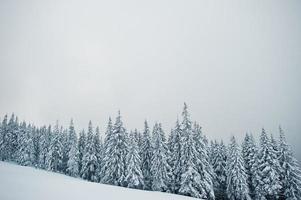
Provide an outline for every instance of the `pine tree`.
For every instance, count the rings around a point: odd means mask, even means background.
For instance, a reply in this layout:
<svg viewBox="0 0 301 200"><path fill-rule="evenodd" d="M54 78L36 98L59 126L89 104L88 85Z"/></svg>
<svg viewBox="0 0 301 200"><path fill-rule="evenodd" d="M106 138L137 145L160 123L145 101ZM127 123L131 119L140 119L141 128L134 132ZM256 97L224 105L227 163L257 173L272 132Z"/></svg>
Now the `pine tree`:
<svg viewBox="0 0 301 200"><path fill-rule="evenodd" d="M37 127L33 126L32 129L32 133L31 131L33 144L34 150L34 157L33 164L36 168L37 167L39 166L40 150L40 146L41 132L40 134L41 130Z"/></svg>
<svg viewBox="0 0 301 200"><path fill-rule="evenodd" d="M71 120L69 128L69 149L70 147L68 154L67 168L66 171L68 175L75 177L77 177L79 173L79 160L78 155L79 157L78 146L78 141L76 133L74 127L73 120Z"/></svg>
<svg viewBox="0 0 301 200"><path fill-rule="evenodd" d="M98 181L97 179L98 183L100 181L100 177L99 177L101 170L102 151L102 143L101 141L99 128L98 126L95 131L94 137L93 140L94 145L95 153L97 160L97 175Z"/></svg>
<svg viewBox="0 0 301 200"><path fill-rule="evenodd" d="M46 162L47 169L56 172L60 172L62 167L62 157L63 159L62 150L62 144L60 140L60 131L58 123L58 120L55 125L51 140L50 145L49 151L47 155Z"/></svg>
<svg viewBox="0 0 301 200"><path fill-rule="evenodd" d="M152 183L152 190L155 191L168 191L169 188L168 188L170 176L169 171L170 171L170 167L167 160L168 149L166 144L166 140L162 129L161 124L156 123L153 129L153 152L151 165Z"/></svg>
<svg viewBox="0 0 301 200"><path fill-rule="evenodd" d="M181 130L179 121L177 119L176 124L175 128L171 131L171 132L169 144L170 156L169 162L171 167L172 175L171 186L171 191L174 193L178 193L180 187L181 175Z"/></svg>
<svg viewBox="0 0 301 200"><path fill-rule="evenodd" d="M104 159L104 171L103 175L102 180L103 183L115 185L120 186L125 186L126 168L126 157L128 149L127 144L127 134L122 122L120 112L118 112L118 116L117 117L114 125L112 128L112 133L108 132L106 136L106 147L105 152L108 157Z"/></svg>
<svg viewBox="0 0 301 200"><path fill-rule="evenodd" d="M194 161L196 161L196 165L198 172L201 176L201 189L202 187L201 194L202 198L213 199L215 199L213 183L214 175L213 169L210 163L209 155L208 148L209 150L208 142L206 142L206 139L201 130L201 126L199 126L196 122L194 123L193 134L195 148L197 151L196 157L198 158Z"/></svg>
<svg viewBox="0 0 301 200"><path fill-rule="evenodd" d="M82 178L93 182L98 182L98 173L97 175L98 169L98 163L96 155L95 147L94 142L94 137L92 123L93 122L89 121L88 131L87 135L87 139L85 149L85 153L83 157L82 164L82 170L81 175L82 173Z"/></svg>
<svg viewBox="0 0 301 200"><path fill-rule="evenodd" d="M66 173L69 157L68 155L70 150L69 135L68 130L63 128L64 127L61 127L60 142L61 140L62 148L62 162L61 171L64 173Z"/></svg>
<svg viewBox="0 0 301 200"><path fill-rule="evenodd" d="M34 154L34 146L32 138L32 129L33 129L31 125L28 125L28 127L26 127L26 123L24 121L21 126L21 130L22 134L20 140L21 144L20 142L19 156L18 161L21 165L26 166L33 166L35 157Z"/></svg>
<svg viewBox="0 0 301 200"><path fill-rule="evenodd" d="M6 147L7 141L6 143L7 136L6 136L8 132L7 119L7 115L5 115L2 122L0 132L0 158L2 161L6 160L7 156Z"/></svg>
<svg viewBox="0 0 301 200"><path fill-rule="evenodd" d="M142 140L141 151L140 156L141 154L141 166L143 178L144 185L143 189L147 190L151 190L152 183L151 168L152 150L152 145L149 127L147 121L145 121L144 124L144 128Z"/></svg>
<svg viewBox="0 0 301 200"><path fill-rule="evenodd" d="M247 176L247 180L250 192L250 195L253 199L255 196L255 187L253 184L253 179L255 179L255 174L257 173L253 173L252 169L254 168L256 164L257 154L257 149L254 138L252 134L246 134L242 146L242 155L244 160L244 164Z"/></svg>
<svg viewBox="0 0 301 200"><path fill-rule="evenodd" d="M253 185L255 186L255 199L277 199L281 188L279 177L279 175L277 169L279 169L279 164L278 160L276 160L274 155L273 154L274 152L270 141L264 129L262 129L262 132L260 136L260 145L258 153L258 157L255 165L253 170L255 174L255 177L253 181Z"/></svg>
<svg viewBox="0 0 301 200"><path fill-rule="evenodd" d="M50 149L51 135L51 126L49 125L47 129L44 125L43 130L43 134L41 134L40 142L39 144L40 148L39 163L39 167L43 169L47 169L46 163L47 157L47 155Z"/></svg>
<svg viewBox="0 0 301 200"><path fill-rule="evenodd" d="M222 140L219 144L216 140L211 146L211 151L215 153L211 155L212 157L211 161L214 173L215 174L214 179L214 185L215 195L216 199L225 200L227 199L227 195L226 188L227 190L226 183L226 169L227 153L227 149Z"/></svg>
<svg viewBox="0 0 301 200"><path fill-rule="evenodd" d="M141 162L138 150L137 141L136 143L135 133L131 133L129 137L129 150L126 159L127 166L126 164L127 176L125 177L125 181L127 185L127 187L131 188L135 188L140 189L143 187L143 178L141 168Z"/></svg>
<svg viewBox="0 0 301 200"><path fill-rule="evenodd" d="M105 180L104 179L105 176L109 166L110 166L110 158L111 160L110 154L109 154L112 149L111 145L112 143L113 137L114 137L112 132L113 132L112 127L113 127L111 118L109 116L109 119L105 134L105 138L103 146L103 154L101 162L102 164L100 171L99 178L100 176L100 182L105 183L104 181L106 181L107 184L113 184L113 180L111 179L110 181L109 179Z"/></svg>
<svg viewBox="0 0 301 200"><path fill-rule="evenodd" d="M181 186L178 193L188 196L199 198L210 199L214 199L212 177L212 169L209 164L209 159L207 151L207 146L204 139L201 135L200 127L195 126L193 130L191 120L188 111L187 106L184 102L184 108L182 114L183 120L181 124L181 164Z"/></svg>
<svg viewBox="0 0 301 200"><path fill-rule="evenodd" d="M86 135L84 130L83 129L80 133L79 137L78 146L78 152L79 150L78 157L78 163L79 173L80 177L82 177L81 171L82 173L83 158L85 153L86 139Z"/></svg>
<svg viewBox="0 0 301 200"><path fill-rule="evenodd" d="M7 125L7 127L6 131L4 135L4 151L5 159L10 161L14 161L15 159L15 155L17 151L18 141L17 137L18 133L18 122L16 118L15 117L14 113L13 113Z"/></svg>
<svg viewBox="0 0 301 200"><path fill-rule="evenodd" d="M226 173L227 175L227 190L228 198L231 200L246 200L251 199L249 195L249 191L247 181L247 176L245 172L244 163L241 154L240 149L234 137L233 138L232 136L231 141L229 148L229 155L227 161Z"/></svg>
<svg viewBox="0 0 301 200"><path fill-rule="evenodd" d="M286 141L285 135L281 127L279 127L280 135L279 153L280 157L279 157L281 169L280 178L281 184L282 186L280 198L282 199L295 200L301 199L301 172L298 163L294 157L292 152L289 146Z"/></svg>

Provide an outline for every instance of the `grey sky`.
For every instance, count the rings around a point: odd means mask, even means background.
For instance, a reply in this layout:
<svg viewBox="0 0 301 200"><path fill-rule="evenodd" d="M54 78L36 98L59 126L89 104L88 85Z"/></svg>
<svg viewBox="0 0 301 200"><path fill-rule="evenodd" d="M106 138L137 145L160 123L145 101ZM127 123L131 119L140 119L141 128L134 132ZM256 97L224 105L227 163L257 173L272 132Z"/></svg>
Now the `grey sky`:
<svg viewBox="0 0 301 200"><path fill-rule="evenodd" d="M285 130L289 141L293 146L300 161L301 123L300 91L301 79L301 1L264 1L260 0L248 1L217 1L213 0L169 1L164 0L144 1L138 0L102 1L92 0L80 1L0 0L0 114L15 112L22 119L34 122L39 125L53 123L58 119L66 126L73 116L77 128L85 128L89 119L104 130L109 115L115 118L118 109L120 109L127 128L142 128L144 119L148 119L152 125L156 121L162 122L167 133L174 124L177 117L181 113L184 101L188 103L192 118L202 124L204 133L210 138L224 138L228 141L231 134L241 138L247 131L259 134L261 127L265 127L268 133L278 134L277 128L280 123Z"/></svg>

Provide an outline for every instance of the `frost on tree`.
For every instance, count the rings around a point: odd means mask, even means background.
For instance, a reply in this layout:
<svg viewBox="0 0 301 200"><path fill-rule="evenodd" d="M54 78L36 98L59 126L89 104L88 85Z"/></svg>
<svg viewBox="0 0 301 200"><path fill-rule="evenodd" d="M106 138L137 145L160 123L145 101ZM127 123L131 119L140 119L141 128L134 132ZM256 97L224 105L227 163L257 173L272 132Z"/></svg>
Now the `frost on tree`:
<svg viewBox="0 0 301 200"><path fill-rule="evenodd" d="M143 178L141 168L141 162L136 139L134 133L131 133L129 136L128 153L126 157L126 175L125 180L127 187L131 188L135 188L139 189L143 188Z"/></svg>
<svg viewBox="0 0 301 200"><path fill-rule="evenodd" d="M152 181L152 190L157 191L168 191L168 188L170 176L169 171L170 171L170 167L167 160L168 148L167 148L165 136L161 126L162 125L157 123L154 125L153 132L153 151L151 167Z"/></svg>
<svg viewBox="0 0 301 200"><path fill-rule="evenodd" d="M78 146L78 141L76 133L74 127L73 120L71 120L69 128L69 147L68 158L67 167L66 171L68 175L75 177L77 177L79 173L79 160L78 155L79 157Z"/></svg>
<svg viewBox="0 0 301 200"><path fill-rule="evenodd" d="M26 127L26 123L24 121L21 126L20 134L21 132L20 142L19 157L18 161L21 165L28 166L32 166L34 161L34 149L33 142L31 137L31 133L32 129L31 125L28 125L28 127Z"/></svg>
<svg viewBox="0 0 301 200"><path fill-rule="evenodd" d="M6 142L7 144L6 140L7 136L6 135L8 132L7 119L7 115L5 115L2 122L0 132L0 158L2 161L6 160Z"/></svg>
<svg viewBox="0 0 301 200"><path fill-rule="evenodd" d="M169 148L170 154L169 161L171 169L172 175L170 186L171 193L172 192L177 194L181 185L180 183L181 179L181 130L179 121L177 119L175 127L171 132L169 139Z"/></svg>
<svg viewBox="0 0 301 200"><path fill-rule="evenodd" d="M249 188L251 197L255 197L255 187L253 184L253 179L255 179L255 173L253 173L252 169L254 168L256 164L257 154L257 149L254 138L252 134L246 134L242 145L242 154L244 161L245 168L247 176L247 181Z"/></svg>
<svg viewBox="0 0 301 200"><path fill-rule="evenodd" d="M105 151L107 158L104 159L103 167L104 173L103 172L102 182L104 183L121 186L125 186L126 168L126 157L128 149L127 144L127 136L125 128L123 127L123 123L121 119L120 112L118 112L118 116L117 117L114 125L112 128L112 132L108 132L106 136L106 147Z"/></svg>
<svg viewBox="0 0 301 200"><path fill-rule="evenodd" d="M281 187L279 174L277 169L279 169L279 162L275 155L274 156L274 151L271 142L264 129L263 128L260 137L260 145L258 153L258 157L255 165L253 170L255 173L255 177L253 181L253 184L255 188L255 199L276 199L278 198Z"/></svg>
<svg viewBox="0 0 301 200"><path fill-rule="evenodd" d="M86 139L86 135L84 130L82 130L79 135L78 144L78 166L79 176L82 176L81 171L82 171L82 167L83 159L85 153Z"/></svg>
<svg viewBox="0 0 301 200"><path fill-rule="evenodd" d="M281 169L282 170L280 174L280 180L282 187L280 194L281 199L285 199L296 200L301 199L301 173L300 168L297 161L294 157L292 152L289 146L286 141L285 135L280 126L279 129L280 133L279 152L279 158Z"/></svg>
<svg viewBox="0 0 301 200"><path fill-rule="evenodd" d="M103 151L102 153L102 140L101 142L99 127L96 127L95 132L93 139L93 143L95 151L95 153L97 160L97 175L98 183L100 180L100 175L102 163L101 163Z"/></svg>
<svg viewBox="0 0 301 200"><path fill-rule="evenodd" d="M142 171L143 179L144 184L143 189L147 190L151 190L152 182L151 167L152 151L152 145L149 127L147 121L145 121L144 124L144 129L142 137L141 146L141 153L140 151L141 159L141 167Z"/></svg>
<svg viewBox="0 0 301 200"><path fill-rule="evenodd" d="M227 149L222 140L219 144L215 139L215 141L211 143L211 162L214 173L214 187L215 195L216 199L220 199L222 200L227 199L226 186L226 169L227 153Z"/></svg>
<svg viewBox="0 0 301 200"><path fill-rule="evenodd" d="M52 136L51 130L51 126L49 124L48 128L44 127L43 129L44 129L43 133L41 135L39 146L40 151L38 164L40 168L45 169L47 169L46 163L47 155L50 149L51 138Z"/></svg>
<svg viewBox="0 0 301 200"><path fill-rule="evenodd" d="M213 187L212 178L212 169L209 163L209 159L206 145L201 135L201 130L197 123L193 129L186 103L184 107L182 114L183 120L181 124L181 143L180 141L181 149L181 157L180 161L181 171L181 178L179 192L181 194L194 197L208 199L214 199Z"/></svg>
<svg viewBox="0 0 301 200"><path fill-rule="evenodd" d="M98 163L96 155L95 147L94 142L94 137L92 123L93 122L89 121L87 136L87 138L85 148L85 152L83 156L82 163L82 169L81 174L82 178L93 182L98 182L98 173L97 175L98 169Z"/></svg>
<svg viewBox="0 0 301 200"><path fill-rule="evenodd" d="M231 141L229 148L229 155L227 161L226 173L227 177L226 186L227 184L227 194L229 199L232 200L247 200L251 199L249 195L249 191L247 181L247 176L245 172L244 163L241 154L240 149L234 137L233 138L232 136Z"/></svg>
<svg viewBox="0 0 301 200"><path fill-rule="evenodd" d="M57 121L53 131L52 138L50 144L50 146L49 151L47 155L46 162L47 169L52 171L59 172L61 171L62 167L62 144L60 138L60 131L58 123L58 121Z"/></svg>

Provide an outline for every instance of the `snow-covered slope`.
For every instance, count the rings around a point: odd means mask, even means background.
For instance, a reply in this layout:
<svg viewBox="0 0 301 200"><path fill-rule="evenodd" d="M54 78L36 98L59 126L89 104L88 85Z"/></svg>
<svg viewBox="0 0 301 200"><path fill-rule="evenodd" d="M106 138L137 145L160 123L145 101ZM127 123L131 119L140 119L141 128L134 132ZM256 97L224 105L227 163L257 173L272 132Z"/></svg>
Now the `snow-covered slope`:
<svg viewBox="0 0 301 200"><path fill-rule="evenodd" d="M91 200L95 199L100 200L115 200L119 199L126 200L126 199L133 200L178 200L183 199L192 200L192 198L164 193L144 191L112 186L89 182L59 174L36 169L29 167L24 167L4 162L0 162L0 199L3 200L65 200L69 199L74 200Z"/></svg>

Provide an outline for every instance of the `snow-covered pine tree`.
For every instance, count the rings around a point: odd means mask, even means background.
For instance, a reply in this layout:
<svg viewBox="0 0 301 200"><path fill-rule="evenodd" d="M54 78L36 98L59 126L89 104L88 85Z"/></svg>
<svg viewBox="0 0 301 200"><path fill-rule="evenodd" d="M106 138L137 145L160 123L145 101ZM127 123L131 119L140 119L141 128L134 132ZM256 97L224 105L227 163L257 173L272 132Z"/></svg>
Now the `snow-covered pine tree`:
<svg viewBox="0 0 301 200"><path fill-rule="evenodd" d="M126 166L127 175L125 178L125 180L127 187L131 188L135 188L139 189L143 188L143 177L141 169L141 163L140 156L138 150L137 142L135 136L135 132L129 135L128 153L126 157L126 161L127 165Z"/></svg>
<svg viewBox="0 0 301 200"><path fill-rule="evenodd" d="M99 178L100 176L100 182L106 183L109 184L113 184L113 180L108 180L110 179L104 180L108 166L110 166L110 161L111 157L110 156L110 151L112 150L111 143L112 145L113 135L113 127L111 118L109 116L109 118L105 134L104 144L103 145L103 149L102 153L103 153L101 162L102 164L100 171ZM104 182L105 181L107 182Z"/></svg>
<svg viewBox="0 0 301 200"><path fill-rule="evenodd" d="M142 137L142 142L140 156L141 154L141 167L143 178L143 180L144 184L143 189L147 190L151 190L152 182L151 168L152 150L152 144L149 127L147 122L145 119L144 125L144 129Z"/></svg>
<svg viewBox="0 0 301 200"><path fill-rule="evenodd" d="M8 132L7 119L8 121L7 117L8 119L7 115L5 115L2 122L0 132L0 137L1 135L0 142L0 158L2 161L6 160L6 152L7 154L6 150L6 146L7 142L6 141L7 137L6 135Z"/></svg>
<svg viewBox="0 0 301 200"><path fill-rule="evenodd" d="M74 124L72 118L70 123L68 135L69 141L69 148L67 166L66 173L71 176L76 177L78 176L79 172L79 162L78 153L79 155L78 148L78 141L76 133L74 128Z"/></svg>
<svg viewBox="0 0 301 200"><path fill-rule="evenodd" d="M58 121L57 121L54 127L54 128L50 144L49 152L48 152L46 160L46 165L48 170L56 172L60 172L61 171L62 161L62 148L63 150L62 144L60 140L60 130L59 126Z"/></svg>
<svg viewBox="0 0 301 200"><path fill-rule="evenodd" d="M169 142L169 148L170 154L169 161L171 169L172 176L170 185L170 189L172 193L178 193L180 187L181 177L181 130L179 121L177 119L175 127L171 132Z"/></svg>
<svg viewBox="0 0 301 200"><path fill-rule="evenodd" d="M141 154L142 140L142 135L136 128L134 131L134 138L135 138L138 149L139 154Z"/></svg>
<svg viewBox="0 0 301 200"><path fill-rule="evenodd" d="M102 181L103 183L121 186L125 186L126 168L126 157L128 150L126 129L123 127L123 123L121 119L120 110L119 112L114 125L112 128L112 133L107 133L106 138L105 156L103 168L104 172L103 174ZM110 157L105 157L108 156Z"/></svg>
<svg viewBox="0 0 301 200"><path fill-rule="evenodd" d="M86 136L86 135L84 130L82 130L79 135L78 145L78 149L79 153L78 154L79 176L82 177L81 170L82 172L83 158L85 153L86 139L87 141Z"/></svg>
<svg viewBox="0 0 301 200"><path fill-rule="evenodd" d="M197 152L196 157L197 157L196 162L196 166L197 170L201 177L201 183L200 181L201 186L201 190L200 195L201 193L201 198L210 199L215 199L214 190L213 184L214 174L212 167L209 161L209 148L204 139L203 134L202 136L201 126L196 123L194 123L193 134L195 148Z"/></svg>
<svg viewBox="0 0 301 200"><path fill-rule="evenodd" d="M39 163L39 168L46 169L47 169L46 162L48 151L49 153L51 138L51 125L49 125L47 129L45 125L43 128L45 131L44 130L42 135L41 133L40 143L39 144L40 148Z"/></svg>
<svg viewBox="0 0 301 200"><path fill-rule="evenodd" d="M181 165L181 185L179 189L179 193L183 195L190 196L198 198L206 198L211 199L211 196L214 200L213 187L211 177L206 168L209 167L209 163L205 163L209 161L209 158L207 157L207 153L201 151L206 151L203 139L199 133L200 130L193 130L192 125L188 111L186 103L184 103L184 108L182 114L183 120L181 124ZM201 156L206 156L205 157L202 164ZM204 174L200 175L201 170ZM202 149L196 149L200 147ZM209 191L212 190L212 192Z"/></svg>
<svg viewBox="0 0 301 200"><path fill-rule="evenodd" d="M153 145L152 150L153 148L152 160L151 164L152 184L152 190L155 191L167 191L169 190L168 185L169 187L170 177L171 175L169 174L170 168L167 158L168 150L166 143L166 141L163 130L161 126L162 125L157 123L154 125L153 132Z"/></svg>
<svg viewBox="0 0 301 200"><path fill-rule="evenodd" d="M40 150L40 145L41 133L41 129L35 126L33 126L32 129L32 138L34 149L34 157L33 164L36 168L37 167L39 166Z"/></svg>
<svg viewBox="0 0 301 200"><path fill-rule="evenodd" d="M256 146L254 138L252 134L246 134L242 145L242 156L244 160L244 164L247 176L247 180L251 198L255 197L255 187L253 184L255 177L256 173L254 174L252 170L255 166L256 165L257 153L257 146Z"/></svg>
<svg viewBox="0 0 301 200"><path fill-rule="evenodd" d="M279 151L279 159L281 168L280 179L282 187L280 194L280 199L294 200L298 200L301 199L301 173L300 168L297 161L294 157L292 152L289 146L286 141L285 135L280 126L279 129L280 134Z"/></svg>
<svg viewBox="0 0 301 200"><path fill-rule="evenodd" d="M82 164L82 170L81 175L82 173L82 178L93 182L98 182L98 176L97 172L98 168L98 164L96 154L94 142L94 135L93 130L92 123L93 122L89 121L87 136L87 139L85 149L85 153L83 157Z"/></svg>
<svg viewBox="0 0 301 200"><path fill-rule="evenodd" d="M233 136L230 143L229 150L229 155L227 159L226 173L227 177L227 192L229 200L247 200L251 199L249 195L249 191L247 181L247 176L245 172L244 163L243 158L242 158L239 146L236 141L234 136Z"/></svg>
<svg viewBox="0 0 301 200"><path fill-rule="evenodd" d="M18 122L15 117L14 113L13 113L7 125L7 131L4 135L4 149L5 159L10 161L14 161L15 159L14 157L16 153L18 144L17 145L18 139L17 140L18 132Z"/></svg>
<svg viewBox="0 0 301 200"><path fill-rule="evenodd" d="M253 184L255 188L255 199L264 199L270 200L278 198L281 187L279 176L277 169L278 169L279 161L275 159L275 156L273 155L274 151L272 147L271 142L264 129L263 128L260 137L260 146L258 152L258 157L254 166L252 170L254 173L255 177L253 180Z"/></svg>
<svg viewBox="0 0 301 200"><path fill-rule="evenodd" d="M213 170L215 175L214 176L214 187L215 195L216 199L223 200L224 200L228 199L226 189L227 189L226 180L226 169L227 153L227 149L222 140L219 144L217 141L213 141L211 147L211 151L215 153L210 156L212 156L211 161Z"/></svg>
<svg viewBox="0 0 301 200"><path fill-rule="evenodd" d="M60 140L62 144L62 163L61 170L63 173L67 173L66 172L68 166L67 165L69 158L69 156L68 155L70 150L69 137L68 129L64 129L62 126L61 129Z"/></svg>
<svg viewBox="0 0 301 200"><path fill-rule="evenodd" d="M101 169L102 152L102 147L99 128L97 125L95 132L93 140L95 150L95 154L97 159L97 172L96 172L98 180L97 179L98 183L100 180L99 173L100 175Z"/></svg>
<svg viewBox="0 0 301 200"><path fill-rule="evenodd" d="M21 137L19 141L21 142L20 145L18 163L19 163L24 166L32 166L34 163L34 157L35 159L34 152L34 146L32 138L32 129L33 129L31 125L27 125L29 126L27 127L25 122L24 121L21 125L21 130L20 132L22 133Z"/></svg>

